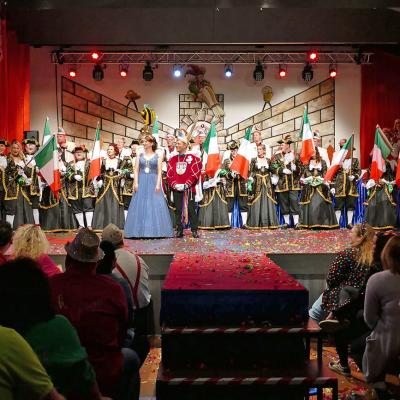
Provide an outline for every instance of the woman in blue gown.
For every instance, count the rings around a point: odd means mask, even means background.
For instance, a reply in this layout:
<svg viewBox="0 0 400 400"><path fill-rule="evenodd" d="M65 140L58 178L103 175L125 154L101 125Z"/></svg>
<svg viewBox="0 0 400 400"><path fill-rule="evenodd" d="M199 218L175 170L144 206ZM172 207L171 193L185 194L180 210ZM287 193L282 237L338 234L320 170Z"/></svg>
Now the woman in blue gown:
<svg viewBox="0 0 400 400"><path fill-rule="evenodd" d="M144 152L140 154L138 162L136 162L134 176L134 195L130 204L125 225L125 238L150 238L173 237L173 229L169 212L166 202L161 189L162 160L155 151L157 147L156 139L151 135L146 135L143 140Z"/></svg>

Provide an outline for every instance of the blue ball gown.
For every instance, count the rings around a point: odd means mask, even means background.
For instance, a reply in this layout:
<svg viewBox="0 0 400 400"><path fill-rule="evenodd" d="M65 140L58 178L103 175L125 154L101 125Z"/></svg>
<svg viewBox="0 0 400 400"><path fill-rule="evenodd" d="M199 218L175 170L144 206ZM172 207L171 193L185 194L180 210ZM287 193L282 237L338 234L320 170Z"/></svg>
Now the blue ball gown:
<svg viewBox="0 0 400 400"><path fill-rule="evenodd" d="M168 207L161 188L159 192L155 191L157 181L158 167L158 155L155 153L151 159L146 159L143 153L141 154L139 160L138 189L131 200L125 225L125 238L152 238L173 237L173 229Z"/></svg>

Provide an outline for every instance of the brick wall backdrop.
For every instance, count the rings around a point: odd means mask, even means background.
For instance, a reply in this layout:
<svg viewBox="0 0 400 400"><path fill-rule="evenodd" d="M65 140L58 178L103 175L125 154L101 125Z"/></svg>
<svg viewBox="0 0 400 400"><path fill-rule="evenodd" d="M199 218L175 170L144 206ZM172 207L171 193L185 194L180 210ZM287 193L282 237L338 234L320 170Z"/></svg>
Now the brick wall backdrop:
<svg viewBox="0 0 400 400"><path fill-rule="evenodd" d="M104 95L68 79L64 77L62 79L62 122L69 139L79 144L85 144L90 150L92 146L98 121L100 123L101 135L105 147L110 143L116 143L117 139L122 136L126 136L128 145L132 139L140 137L140 129L144 126L141 116L133 108L128 108L124 105ZM175 129L159 121L159 135L161 140L163 146L167 132L173 133Z"/></svg>

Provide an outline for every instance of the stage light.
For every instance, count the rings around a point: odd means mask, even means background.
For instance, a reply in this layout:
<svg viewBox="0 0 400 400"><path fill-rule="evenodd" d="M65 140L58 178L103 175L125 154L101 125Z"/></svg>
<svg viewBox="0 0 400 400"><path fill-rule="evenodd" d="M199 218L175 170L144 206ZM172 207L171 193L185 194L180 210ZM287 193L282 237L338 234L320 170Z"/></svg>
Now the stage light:
<svg viewBox="0 0 400 400"><path fill-rule="evenodd" d="M224 74L226 78L230 78L233 74L233 69L231 65L225 65L224 72Z"/></svg>
<svg viewBox="0 0 400 400"><path fill-rule="evenodd" d="M337 69L336 65L332 64L331 64L329 68L329 74L330 78L336 78L337 74Z"/></svg>
<svg viewBox="0 0 400 400"><path fill-rule="evenodd" d="M75 78L77 75L77 71L75 67L71 67L70 69L69 67L68 74L70 78Z"/></svg>
<svg viewBox="0 0 400 400"><path fill-rule="evenodd" d="M279 77L281 78L285 78L287 75L287 66L285 65L280 65L279 68Z"/></svg>
<svg viewBox="0 0 400 400"><path fill-rule="evenodd" d="M100 52L96 51L93 51L91 54L91 58L96 61L99 60L100 56Z"/></svg>
<svg viewBox="0 0 400 400"><path fill-rule="evenodd" d="M317 51L314 50L310 50L308 53L308 60L312 62L316 62L318 58L318 54Z"/></svg>
<svg viewBox="0 0 400 400"><path fill-rule="evenodd" d="M119 72L121 77L125 78L126 76L127 78L128 72L128 66L122 65L120 65L119 68L120 71Z"/></svg>
<svg viewBox="0 0 400 400"><path fill-rule="evenodd" d="M92 76L94 80L98 81L102 81L104 78L104 72L103 68L101 64L95 64L93 69Z"/></svg>
<svg viewBox="0 0 400 400"><path fill-rule="evenodd" d="M264 68L260 61L258 61L254 70L253 75L255 81L262 81L264 78Z"/></svg>
<svg viewBox="0 0 400 400"><path fill-rule="evenodd" d="M150 81L153 79L154 73L153 75L153 70L149 61L147 63L146 61L146 66L144 67L142 75L144 80L146 81Z"/></svg>
<svg viewBox="0 0 400 400"><path fill-rule="evenodd" d="M302 77L305 82L310 82L313 78L313 70L311 65L307 62L302 72Z"/></svg>
<svg viewBox="0 0 400 400"><path fill-rule="evenodd" d="M174 65L173 70L173 75L176 79L177 78L181 77L183 72L182 67L183 66L178 65Z"/></svg>

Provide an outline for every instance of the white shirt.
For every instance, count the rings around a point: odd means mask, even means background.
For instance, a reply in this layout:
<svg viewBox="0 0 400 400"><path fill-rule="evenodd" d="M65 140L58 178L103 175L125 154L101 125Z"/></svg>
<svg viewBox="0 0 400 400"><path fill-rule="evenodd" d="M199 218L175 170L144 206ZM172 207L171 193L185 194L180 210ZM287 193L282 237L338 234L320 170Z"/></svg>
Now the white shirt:
<svg viewBox="0 0 400 400"><path fill-rule="evenodd" d="M84 172L85 168L85 160L80 160L75 163L75 167L76 171L83 172Z"/></svg>
<svg viewBox="0 0 400 400"><path fill-rule="evenodd" d="M256 158L258 153L257 152L257 144L253 142L254 143L250 143L250 149L251 159L254 158ZM270 158L271 156L271 149L267 142L265 141L260 142L264 145L265 145L265 156L266 158Z"/></svg>
<svg viewBox="0 0 400 400"><path fill-rule="evenodd" d="M311 159L309 165L309 170L311 171L315 169L319 170L322 174L322 162L318 162L315 160Z"/></svg>
<svg viewBox="0 0 400 400"><path fill-rule="evenodd" d="M256 164L258 168L263 167L269 168L268 167L268 163L266 158L261 158L257 157L257 161Z"/></svg>
<svg viewBox="0 0 400 400"><path fill-rule="evenodd" d="M125 158L123 157L130 157L132 153L132 149L131 151L130 147L123 147L120 151L118 158L122 160L123 159Z"/></svg>
<svg viewBox="0 0 400 400"><path fill-rule="evenodd" d="M5 156L0 156L0 169L4 169L3 170L7 167L7 157Z"/></svg>
<svg viewBox="0 0 400 400"><path fill-rule="evenodd" d="M105 164L106 170L114 169L112 170L114 170L118 169L119 159L117 158L109 159L111 158L106 158L105 160Z"/></svg>

